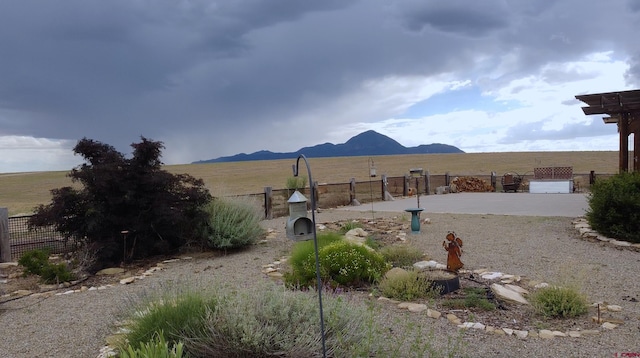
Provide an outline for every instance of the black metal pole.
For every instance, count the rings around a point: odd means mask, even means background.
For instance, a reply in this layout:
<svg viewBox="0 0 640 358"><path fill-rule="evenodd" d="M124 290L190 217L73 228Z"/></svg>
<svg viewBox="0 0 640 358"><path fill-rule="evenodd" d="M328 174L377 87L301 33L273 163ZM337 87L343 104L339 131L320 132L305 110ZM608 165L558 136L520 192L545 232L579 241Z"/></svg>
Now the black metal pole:
<svg viewBox="0 0 640 358"><path fill-rule="evenodd" d="M297 159L296 164L293 168L293 173L294 177L298 177L299 159L303 159L307 168L310 186L311 204L312 220L315 255L316 272L319 307L320 317L321 333L322 349L323 357L326 358L326 353L325 334L323 313L322 294L322 283L320 274L320 270L317 238L315 216L315 197L313 188L313 184L310 167L306 158L303 154L300 154Z"/></svg>

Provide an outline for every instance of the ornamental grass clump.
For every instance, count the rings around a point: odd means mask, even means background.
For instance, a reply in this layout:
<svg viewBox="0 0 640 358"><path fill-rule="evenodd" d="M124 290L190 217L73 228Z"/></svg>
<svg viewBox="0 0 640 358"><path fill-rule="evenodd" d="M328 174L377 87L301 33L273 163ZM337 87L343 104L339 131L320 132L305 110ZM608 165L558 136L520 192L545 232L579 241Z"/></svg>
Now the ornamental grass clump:
<svg viewBox="0 0 640 358"><path fill-rule="evenodd" d="M134 350L153 340L156 335L162 332L162 338L166 340L167 344L175 345L180 343L186 329L190 331L196 331L204 327L204 318L208 312L215 309L217 302L216 296L206 296L199 292L186 290L178 295L168 294L162 297L148 299L131 313L130 324L127 328L128 332L125 337L128 344Z"/></svg>
<svg viewBox="0 0 640 358"><path fill-rule="evenodd" d="M439 296L439 292L433 287L433 282L427 279L426 276L415 270L409 270L393 275L387 275L379 282L378 287L379 291L384 297L396 299L404 301L410 301L423 298L434 298Z"/></svg>
<svg viewBox="0 0 640 358"><path fill-rule="evenodd" d="M545 317L552 318L565 318L576 317L585 314L588 310L588 306L586 298L576 289L572 287L549 286L537 290L532 295L530 301L536 312Z"/></svg>
<svg viewBox="0 0 640 358"><path fill-rule="evenodd" d="M413 264L426 258L423 252L411 245L402 244L400 245L390 245L382 247L379 251L381 255L385 258L385 260L395 267L412 267Z"/></svg>

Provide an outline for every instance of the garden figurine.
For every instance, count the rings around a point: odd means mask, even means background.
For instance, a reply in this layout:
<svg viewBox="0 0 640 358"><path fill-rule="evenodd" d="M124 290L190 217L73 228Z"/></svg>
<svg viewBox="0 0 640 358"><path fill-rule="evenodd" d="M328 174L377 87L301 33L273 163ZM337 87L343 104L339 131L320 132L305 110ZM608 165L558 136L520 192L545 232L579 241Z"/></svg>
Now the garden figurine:
<svg viewBox="0 0 640 358"><path fill-rule="evenodd" d="M443 245L444 249L448 252L447 261L447 270L455 272L458 272L459 269L463 267L464 264L461 262L460 257L462 253L462 249L463 243L461 239L453 232L449 232L446 237L446 241L443 241Z"/></svg>

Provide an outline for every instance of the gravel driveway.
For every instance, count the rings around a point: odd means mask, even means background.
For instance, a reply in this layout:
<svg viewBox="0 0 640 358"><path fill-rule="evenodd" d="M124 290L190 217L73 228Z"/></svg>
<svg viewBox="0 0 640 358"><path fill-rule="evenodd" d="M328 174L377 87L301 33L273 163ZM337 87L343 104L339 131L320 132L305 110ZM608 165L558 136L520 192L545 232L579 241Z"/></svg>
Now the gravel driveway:
<svg viewBox="0 0 640 358"><path fill-rule="evenodd" d="M423 213L422 220L429 218L430 224L423 224L420 234L407 233L406 239L439 262L447 260L441 244L448 231L455 231L464 241L463 263L469 271L483 268L546 282L569 278L579 283L591 302L600 301L622 306L618 316L625 323L612 330L603 329L586 317L577 322L576 330L599 330L597 334L578 338L560 337L551 340L529 336L524 339L472 329L463 331L443 318L433 319L422 313L411 313L388 303L379 302L381 310L378 318L383 326L401 332L408 322L414 322L432 333L435 344L445 346L449 337L462 337L465 356L474 357L612 357L617 353L640 352L640 284L638 273L640 268L640 253L580 239L569 217L521 216L479 214ZM166 268L146 278L127 285L115 284L110 288L47 297L27 297L0 305L0 357L22 358L43 357L96 357L106 338L113 332L118 315L133 297L179 284L204 284L215 279L245 285L269 280L262 271L264 266L286 255L292 243L285 235L285 217L262 222L264 226L275 231L273 237L242 252L221 256L211 254L195 255L190 259L166 264ZM364 219L374 222L384 218L408 223L408 214L403 212L362 212L332 209L316 213L316 223L328 223L341 220ZM511 328L520 329L517 320ZM369 299L365 293L363 299Z"/></svg>

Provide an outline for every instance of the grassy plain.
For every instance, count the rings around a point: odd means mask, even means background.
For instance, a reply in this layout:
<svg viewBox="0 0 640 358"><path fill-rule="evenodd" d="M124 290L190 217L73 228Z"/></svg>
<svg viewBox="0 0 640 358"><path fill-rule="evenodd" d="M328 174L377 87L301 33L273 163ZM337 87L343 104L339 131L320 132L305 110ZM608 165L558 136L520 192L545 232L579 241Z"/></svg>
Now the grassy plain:
<svg viewBox="0 0 640 358"><path fill-rule="evenodd" d="M593 170L598 174L612 174L618 172L618 151L595 151L591 152L523 152L489 153L435 154L359 157L322 158L308 158L313 180L322 183L345 183L354 178L358 181L369 181L369 171L372 161L378 175L401 176L409 172L410 168L421 168L433 175L441 175L447 172L454 176L472 175L488 175L493 171L500 176L507 172L515 172L521 174L531 173L535 167L562 166L572 166L574 173L584 175ZM288 177L292 176L292 167L296 162L296 157L285 160L203 164L168 165L165 169L173 173L186 173L204 180L212 195L226 195L260 193L268 186L278 189L284 188ZM8 207L10 215L31 212L36 205L48 203L51 199L50 190L72 184L65 171L57 172L41 172L0 174L0 207ZM308 176L307 168L301 158L300 163L300 176Z"/></svg>

